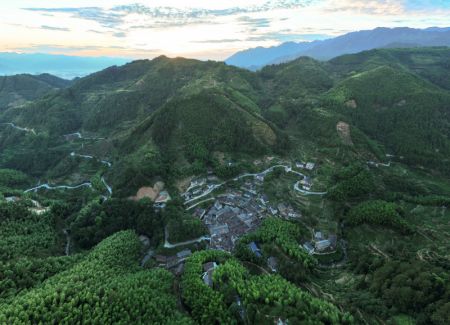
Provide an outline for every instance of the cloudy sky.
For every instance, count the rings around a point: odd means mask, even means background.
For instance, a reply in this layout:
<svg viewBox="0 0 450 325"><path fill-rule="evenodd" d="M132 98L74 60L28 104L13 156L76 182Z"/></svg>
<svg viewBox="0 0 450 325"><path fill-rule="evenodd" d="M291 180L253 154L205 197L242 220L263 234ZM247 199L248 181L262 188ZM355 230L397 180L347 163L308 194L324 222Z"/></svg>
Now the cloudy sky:
<svg viewBox="0 0 450 325"><path fill-rule="evenodd" d="M223 59L238 50L258 46L272 46L287 41L305 41L328 38L356 30L369 29L381 26L386 27L406 26L420 28L433 26L450 27L450 0L238 0L149 0L145 1L111 0L16 0L12 1L0 0L0 51L34 52L92 56L115 56L137 58L149 58L162 54L207 59Z"/></svg>

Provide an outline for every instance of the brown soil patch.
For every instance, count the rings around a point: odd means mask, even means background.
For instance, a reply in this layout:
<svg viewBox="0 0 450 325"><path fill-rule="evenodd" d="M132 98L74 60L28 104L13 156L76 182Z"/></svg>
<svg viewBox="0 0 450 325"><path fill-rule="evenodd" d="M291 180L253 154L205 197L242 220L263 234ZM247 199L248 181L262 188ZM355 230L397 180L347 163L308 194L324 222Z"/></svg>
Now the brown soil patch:
<svg viewBox="0 0 450 325"><path fill-rule="evenodd" d="M129 199L136 201L138 201L144 198L148 198L153 201L158 197L160 192L164 189L164 183L162 182L156 182L153 187L148 187L150 186L139 188L135 196L130 197Z"/></svg>
<svg viewBox="0 0 450 325"><path fill-rule="evenodd" d="M181 192L185 192L189 186L191 182L194 177L195 176L191 176L177 181L175 185L176 185L176 188Z"/></svg>
<svg viewBox="0 0 450 325"><path fill-rule="evenodd" d="M344 144L352 146L353 144L351 137L349 124L341 121L337 123L336 128L337 131L339 136Z"/></svg>

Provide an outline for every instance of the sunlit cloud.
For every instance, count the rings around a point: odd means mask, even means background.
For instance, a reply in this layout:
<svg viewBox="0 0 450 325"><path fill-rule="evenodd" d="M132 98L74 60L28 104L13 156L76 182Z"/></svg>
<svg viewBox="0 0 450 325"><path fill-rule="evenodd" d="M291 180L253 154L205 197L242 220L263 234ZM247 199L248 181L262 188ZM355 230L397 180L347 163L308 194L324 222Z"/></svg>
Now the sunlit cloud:
<svg viewBox="0 0 450 325"><path fill-rule="evenodd" d="M434 26L445 27L449 26L450 1L444 0L248 0L218 0L214 1L194 0L145 0L138 3L134 0L79 0L75 1L31 0L18 0L0 5L0 26L2 33L0 40L0 51L43 51L53 53L73 53L79 55L112 55L136 58L157 56L161 54L220 60L239 50L259 46L272 46L288 41L311 41L334 37L351 31L381 27L408 27L423 28ZM36 47L40 44L56 46Z"/></svg>

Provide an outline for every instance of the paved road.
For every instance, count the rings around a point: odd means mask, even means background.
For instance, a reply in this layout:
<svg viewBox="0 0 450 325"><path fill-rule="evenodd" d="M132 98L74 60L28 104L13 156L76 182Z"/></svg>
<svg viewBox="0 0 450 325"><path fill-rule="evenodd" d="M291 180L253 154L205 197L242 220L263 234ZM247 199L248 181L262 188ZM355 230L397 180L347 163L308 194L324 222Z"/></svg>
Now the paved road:
<svg viewBox="0 0 450 325"><path fill-rule="evenodd" d="M234 181L244 178L249 177L255 177L259 175L264 176L272 172L276 168L284 168L286 172L292 173L304 178L307 176L297 171L293 170L291 166L278 164L270 167L265 170L258 173L246 173L238 176L232 179ZM214 185L210 185L206 191L200 195L189 200L184 202L185 205L191 202L195 201L212 193L215 189L219 188L232 180L228 180L222 183ZM298 187L299 181L294 185L294 189L299 192L306 195L324 195L328 192L314 192L303 190ZM188 208L192 208L192 206Z"/></svg>
<svg viewBox="0 0 450 325"><path fill-rule="evenodd" d="M206 241L210 241L210 237L204 236L192 240L181 242L174 244L170 244L168 240L169 239L169 235L167 227L165 227L165 240L164 247L167 248L175 248L175 247L187 245L192 244L198 242Z"/></svg>
<svg viewBox="0 0 450 325"><path fill-rule="evenodd" d="M73 186L65 185L56 186L52 186L46 183L26 190L23 192L26 193L33 191L36 191L40 189L54 190L59 189L70 189L68 190L77 189L83 187L88 187L92 188L92 186L91 182L88 182Z"/></svg>
<svg viewBox="0 0 450 325"><path fill-rule="evenodd" d="M8 125L18 130L26 132L30 132L34 134L35 134L37 133L33 130L35 129L30 129L17 126L13 123L9 123L11 122L7 123L3 123L3 125Z"/></svg>

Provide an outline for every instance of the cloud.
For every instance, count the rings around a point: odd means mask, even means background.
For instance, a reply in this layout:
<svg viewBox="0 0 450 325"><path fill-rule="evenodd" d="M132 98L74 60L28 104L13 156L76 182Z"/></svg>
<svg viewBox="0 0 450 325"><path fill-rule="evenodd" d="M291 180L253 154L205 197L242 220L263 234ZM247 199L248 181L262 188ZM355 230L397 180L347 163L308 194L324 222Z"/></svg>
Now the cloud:
<svg viewBox="0 0 450 325"><path fill-rule="evenodd" d="M325 34L314 34L306 33L284 32L270 32L259 35L255 36L251 36L246 39L246 41L255 42L271 41L290 42L308 41L328 39L333 36Z"/></svg>
<svg viewBox="0 0 450 325"><path fill-rule="evenodd" d="M25 10L44 13L44 14L53 13L60 13L69 14L73 17L88 20L94 21L105 27L115 27L123 23L124 14L121 14L98 7L82 7L80 8L22 8Z"/></svg>
<svg viewBox="0 0 450 325"><path fill-rule="evenodd" d="M128 35L124 32L117 32L113 33L113 36L119 38L123 38L127 36Z"/></svg>
<svg viewBox="0 0 450 325"><path fill-rule="evenodd" d="M68 28L61 27L57 27L51 26L43 25L39 28L53 31L70 31L70 29Z"/></svg>
<svg viewBox="0 0 450 325"><path fill-rule="evenodd" d="M165 27L182 26L188 24L197 24L199 21L204 22L210 19L246 14L259 13L267 12L278 9L291 9L309 6L323 0L270 0L258 5L234 7L230 7L222 9L213 9L199 8L148 6L140 4L136 4L116 6L109 9L97 7L63 8L22 8L25 10L49 14L62 13L69 14L73 17L97 22L104 27L117 28L124 24L127 16L132 15L137 15L146 19L151 22L145 25L148 27ZM265 27L269 22L264 22Z"/></svg>
<svg viewBox="0 0 450 325"><path fill-rule="evenodd" d="M240 42L243 40L239 39L211 39L209 40L202 40L192 41L192 43L201 43L210 44L219 43L217 44L226 43L231 43Z"/></svg>
<svg viewBox="0 0 450 325"><path fill-rule="evenodd" d="M330 12L348 12L371 15L396 15L404 13L404 0L332 0L325 3L325 11Z"/></svg>
<svg viewBox="0 0 450 325"><path fill-rule="evenodd" d="M271 22L269 19L265 18L254 18L247 16L242 16L237 19L237 20L239 23L239 24L248 26L256 28L269 27Z"/></svg>

